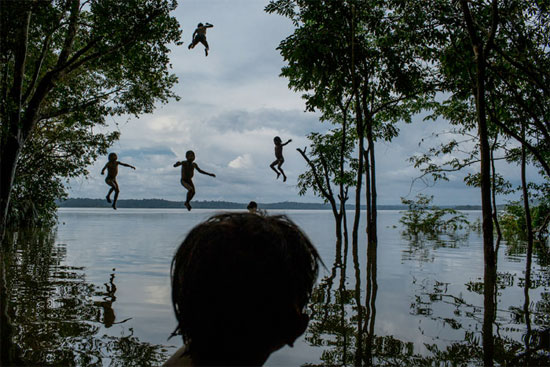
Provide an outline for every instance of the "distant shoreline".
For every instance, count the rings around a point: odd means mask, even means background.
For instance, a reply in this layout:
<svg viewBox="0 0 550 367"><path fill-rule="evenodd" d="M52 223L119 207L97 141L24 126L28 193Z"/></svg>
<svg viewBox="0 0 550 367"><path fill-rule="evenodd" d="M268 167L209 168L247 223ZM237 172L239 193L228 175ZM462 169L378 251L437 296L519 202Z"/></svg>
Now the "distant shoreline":
<svg viewBox="0 0 550 367"><path fill-rule="evenodd" d="M184 209L183 201L172 201L161 199L121 199L117 201L117 207L121 208L168 209ZM331 210L330 204L318 203L282 202L276 203L258 203L259 208L264 209L289 209L312 210ZM107 208L111 205L104 199L76 198L70 198L65 200L57 201L58 208ZM222 201L193 201L193 208L202 209L246 209L247 203L242 203ZM458 205L454 206L438 206L441 208L452 208L458 210L481 210L481 206L477 205ZM408 206L402 205L377 205L378 210L406 210ZM355 206L350 204L345 206L349 210L353 210ZM365 205L360 207L365 210Z"/></svg>

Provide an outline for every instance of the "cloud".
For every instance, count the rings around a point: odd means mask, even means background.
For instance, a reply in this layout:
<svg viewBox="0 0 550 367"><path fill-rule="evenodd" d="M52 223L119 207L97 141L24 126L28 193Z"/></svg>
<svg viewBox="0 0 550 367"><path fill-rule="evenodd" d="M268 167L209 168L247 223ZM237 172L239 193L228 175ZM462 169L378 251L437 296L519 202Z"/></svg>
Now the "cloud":
<svg viewBox="0 0 550 367"><path fill-rule="evenodd" d="M240 156L229 162L228 166L235 169L248 168L252 166L253 162L252 158L250 154L245 154Z"/></svg>

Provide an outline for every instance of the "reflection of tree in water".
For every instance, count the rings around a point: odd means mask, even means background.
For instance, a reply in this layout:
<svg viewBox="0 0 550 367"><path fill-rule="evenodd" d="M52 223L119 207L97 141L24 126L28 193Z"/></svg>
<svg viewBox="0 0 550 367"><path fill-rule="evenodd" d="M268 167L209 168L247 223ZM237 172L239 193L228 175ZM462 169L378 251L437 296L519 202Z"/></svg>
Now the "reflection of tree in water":
<svg viewBox="0 0 550 367"><path fill-rule="evenodd" d="M528 318L534 330L526 334L526 318L521 298L517 300L518 308L498 309L498 302L495 313L485 313L483 299L477 304L471 304L463 294L452 294L449 284L435 280L413 280L415 295L410 306L411 315L428 319L443 327L454 330L461 336L460 340L436 341L432 344L424 344L427 353L415 353L413 341L400 340L390 335L378 336L373 333L376 316L376 295L378 288L376 277L376 248L367 249L367 269L361 269L354 253L355 284L351 288L347 282L345 264L336 261L329 276L325 277L315 289L312 299L312 319L305 338L311 345L323 348L321 365L346 366L397 366L482 365L485 352L493 355L495 362L504 366L517 365L531 365L535 366L550 365L549 349L550 331L550 295L545 291L540 292L540 300L530 304ZM451 241L439 239L429 243L414 240L409 245L410 259L429 260L430 246L433 250L442 246L453 247L462 244L465 238L462 234ZM499 273L495 284L488 285L497 291L496 300L507 287L524 287L524 280L507 273ZM492 351L484 351L481 330L485 322L493 323L495 332L491 336L494 346ZM531 289L550 285L547 269L532 273ZM483 281L466 283L466 291L485 297ZM361 290L360 284L366 280L366 286ZM529 349L530 357L525 353Z"/></svg>
<svg viewBox="0 0 550 367"><path fill-rule="evenodd" d="M132 328L118 336L99 335L101 324L97 322L99 312L103 314L102 323L107 327L113 325L115 316L112 307L115 298L114 272L111 277L105 292L86 281L84 268L61 265L66 255L66 248L62 245L55 245L55 233L23 231L11 237L10 251L3 253L6 272L7 308L14 331L12 339L13 343L21 351L21 357L26 364L37 365L52 365L75 366L102 365L107 361L112 365L159 365L165 358L162 346L141 342L134 336ZM94 302L93 297L102 296L103 300Z"/></svg>
<svg viewBox="0 0 550 367"><path fill-rule="evenodd" d="M469 233L468 231L462 232L457 231L444 234L428 234L420 233L412 234L408 232L402 232L402 238L408 245L407 249L402 251L403 256L403 260L418 260L422 262L433 262L436 256L435 251L441 248L455 248L468 245Z"/></svg>

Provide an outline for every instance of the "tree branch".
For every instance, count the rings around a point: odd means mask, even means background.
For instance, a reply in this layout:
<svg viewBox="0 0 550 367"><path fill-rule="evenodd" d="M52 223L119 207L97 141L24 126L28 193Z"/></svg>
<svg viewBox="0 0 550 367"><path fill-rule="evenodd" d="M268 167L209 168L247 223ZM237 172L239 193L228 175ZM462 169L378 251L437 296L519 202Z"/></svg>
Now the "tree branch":
<svg viewBox="0 0 550 367"><path fill-rule="evenodd" d="M319 177L319 175L315 166L307 156L305 152L306 147L304 150L303 150L299 148L295 149L299 152L306 161L310 167L312 171L314 178L316 184L319 190L322 194L330 203L333 210L333 212L337 213L336 203L334 197L327 192L324 188L322 184L322 180Z"/></svg>
<svg viewBox="0 0 550 367"><path fill-rule="evenodd" d="M77 31L78 27L79 5L79 0L72 0L71 5L71 12L69 18L69 22L66 36L65 38L63 47L61 51L56 65L56 69L65 64L72 50L72 48Z"/></svg>

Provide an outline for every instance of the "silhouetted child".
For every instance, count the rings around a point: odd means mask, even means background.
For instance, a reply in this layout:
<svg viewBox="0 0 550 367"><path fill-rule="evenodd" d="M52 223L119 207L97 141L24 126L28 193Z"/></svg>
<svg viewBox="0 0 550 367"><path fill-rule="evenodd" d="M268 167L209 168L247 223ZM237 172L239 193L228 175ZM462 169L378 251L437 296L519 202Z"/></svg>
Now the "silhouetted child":
<svg viewBox="0 0 550 367"><path fill-rule="evenodd" d="M118 166L120 165L131 168L135 170L135 167L131 165L117 161L117 157L116 153L110 153L108 156L108 161L101 172L102 176L107 168L107 176L105 182L111 187L106 197L107 202L111 203L110 195L114 190L115 194L112 204L112 208L116 210L116 204L120 190L117 182L116 177L118 173Z"/></svg>
<svg viewBox="0 0 550 367"><path fill-rule="evenodd" d="M250 202L247 207L248 211L251 213L257 213L258 207L257 203L254 201L250 201Z"/></svg>
<svg viewBox="0 0 550 367"><path fill-rule="evenodd" d="M166 362L165 366L187 365L191 366L258 366L263 364L271 353L287 345L293 346L294 341L306 330L309 320L305 310L317 277L320 259L318 252L300 228L285 216L266 216L242 212L215 215L192 229L178 249L173 259L171 268L172 290L172 301L178 324L172 335L182 335L184 345Z"/></svg>
<svg viewBox="0 0 550 367"><path fill-rule="evenodd" d="M188 49L193 49L199 42L203 44L205 47L205 56L208 56L209 47L208 43L206 39L206 34L207 28L212 28L213 26L212 24L208 23L202 24L204 23L199 23L193 34L192 38L192 42L188 47Z"/></svg>
<svg viewBox="0 0 550 367"><path fill-rule="evenodd" d="M283 182L286 182L287 177L281 167L284 162L283 153L282 155L283 150L283 146L284 146L291 142L293 140L289 139L286 143L282 143L281 138L277 136L274 138L275 150L275 155L276 159L270 166L277 174L277 180L282 173L283 177ZM274 167L277 166L278 170Z"/></svg>
<svg viewBox="0 0 550 367"><path fill-rule="evenodd" d="M193 151L186 151L186 161L180 161L176 162L173 166L175 167L182 166L181 171L181 183L188 191L186 201L184 204L190 212L191 208L190 202L195 194L195 188L192 179L195 168L200 173L214 177L216 177L215 174L209 173L204 171L200 169L196 163L194 163L195 155Z"/></svg>

